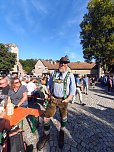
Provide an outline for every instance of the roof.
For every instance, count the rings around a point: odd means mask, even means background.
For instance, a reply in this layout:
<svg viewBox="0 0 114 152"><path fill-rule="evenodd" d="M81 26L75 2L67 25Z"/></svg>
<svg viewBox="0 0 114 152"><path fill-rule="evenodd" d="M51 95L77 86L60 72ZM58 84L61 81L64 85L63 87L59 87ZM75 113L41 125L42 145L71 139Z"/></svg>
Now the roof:
<svg viewBox="0 0 114 152"><path fill-rule="evenodd" d="M69 62L69 66L72 70L83 69L89 69L96 68L96 63L94 62L90 63L84 62L71 62L70 64Z"/></svg>
<svg viewBox="0 0 114 152"><path fill-rule="evenodd" d="M72 62L68 64L69 68L72 70L85 69L89 69L96 68L96 63L94 62L90 63L84 62ZM59 62L51 61L41 60L41 61L44 65L46 67L50 70L54 70L58 69L59 65Z"/></svg>
<svg viewBox="0 0 114 152"><path fill-rule="evenodd" d="M48 68L48 70L54 70L58 69L59 65L59 63L54 61L50 61L42 60L41 61L44 65L44 66Z"/></svg>

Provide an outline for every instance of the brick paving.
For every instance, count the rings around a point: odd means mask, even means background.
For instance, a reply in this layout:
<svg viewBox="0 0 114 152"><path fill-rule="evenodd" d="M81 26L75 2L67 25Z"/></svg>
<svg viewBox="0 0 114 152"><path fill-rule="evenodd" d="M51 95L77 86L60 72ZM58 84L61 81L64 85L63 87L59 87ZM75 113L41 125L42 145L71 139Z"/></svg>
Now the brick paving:
<svg viewBox="0 0 114 152"><path fill-rule="evenodd" d="M42 152L114 152L114 93L108 94L105 88L97 86L94 88L90 87L89 90L89 94L87 95L83 94L83 100L85 104L86 102L86 106L82 106L78 104L78 100L77 98L77 103L71 104L73 103L69 103L68 110L68 123L65 130L65 144L63 149L61 151L58 147L58 135L60 126L59 119L59 115L58 110L55 116L52 120L50 136L50 140L49 141L41 151ZM29 145L33 146L33 150L28 150L31 152L37 152L36 147L36 143L39 139L39 137L42 133L42 123L40 123L40 125L37 131L33 135L30 131L30 129L27 124L24 126L25 134L24 136Z"/></svg>

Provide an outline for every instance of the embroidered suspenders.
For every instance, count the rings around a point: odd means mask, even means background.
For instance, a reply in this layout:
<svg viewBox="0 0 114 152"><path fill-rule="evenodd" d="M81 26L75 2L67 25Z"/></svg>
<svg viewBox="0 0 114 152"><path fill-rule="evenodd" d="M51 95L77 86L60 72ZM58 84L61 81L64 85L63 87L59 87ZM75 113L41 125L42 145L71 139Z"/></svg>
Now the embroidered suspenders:
<svg viewBox="0 0 114 152"><path fill-rule="evenodd" d="M56 80L56 72L58 71L54 71L53 77L52 80L53 78L52 87L52 95L54 91L54 84L55 82L59 83L63 83L63 87L64 97L65 100L67 97L66 91L67 89L67 80L70 74L70 72L68 71L64 79L65 80Z"/></svg>

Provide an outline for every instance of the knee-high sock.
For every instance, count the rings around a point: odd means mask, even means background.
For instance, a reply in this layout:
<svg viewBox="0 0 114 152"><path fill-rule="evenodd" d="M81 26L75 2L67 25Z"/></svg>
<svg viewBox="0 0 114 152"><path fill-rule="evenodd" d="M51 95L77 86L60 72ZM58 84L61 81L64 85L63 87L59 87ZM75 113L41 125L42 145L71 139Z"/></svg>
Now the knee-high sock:
<svg viewBox="0 0 114 152"><path fill-rule="evenodd" d="M61 129L62 129L66 126L67 122L67 117L65 117L61 119Z"/></svg>

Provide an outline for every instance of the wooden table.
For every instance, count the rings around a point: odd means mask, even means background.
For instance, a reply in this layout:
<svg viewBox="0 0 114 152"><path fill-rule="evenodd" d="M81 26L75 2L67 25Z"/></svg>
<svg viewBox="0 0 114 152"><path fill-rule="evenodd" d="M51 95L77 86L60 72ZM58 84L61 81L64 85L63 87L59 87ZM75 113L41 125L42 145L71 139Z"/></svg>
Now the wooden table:
<svg viewBox="0 0 114 152"><path fill-rule="evenodd" d="M44 111L42 111L37 109L29 108L25 108L19 107L14 109L14 114L10 116L6 115L3 117L10 122L10 126L12 127L16 125L25 118L29 115L33 115L33 116L37 117L43 114Z"/></svg>
<svg viewBox="0 0 114 152"><path fill-rule="evenodd" d="M37 117L41 116L42 115L44 111L36 109L30 108L25 108L19 107L14 109L14 114L10 116L9 116L5 113L4 113L2 118L0 120L0 132L4 129L8 129L8 130L15 126L25 118L29 115L31 115ZM7 146L6 146L4 147L3 148L3 152L7 152ZM34 133L36 129L33 123L33 128L32 132Z"/></svg>

